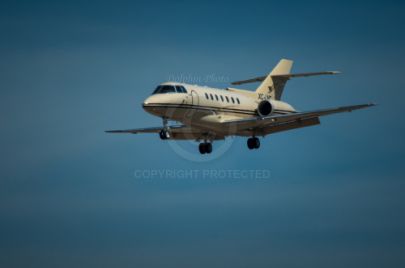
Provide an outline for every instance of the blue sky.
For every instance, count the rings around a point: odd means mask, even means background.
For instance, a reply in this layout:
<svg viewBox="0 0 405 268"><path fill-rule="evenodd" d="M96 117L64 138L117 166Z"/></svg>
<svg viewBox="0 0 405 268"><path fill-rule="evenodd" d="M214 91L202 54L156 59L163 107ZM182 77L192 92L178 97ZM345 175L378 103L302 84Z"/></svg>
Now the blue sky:
<svg viewBox="0 0 405 268"><path fill-rule="evenodd" d="M330 2L209 1L168 3L156 1L133 2L29 1L1 1L0 6L0 115L1 119L0 220L0 267L117 267L225 267L269 267L359 267L404 266L405 234L404 133L405 63L404 4L398 1ZM283 99L301 110L371 102L380 104L371 109L323 118L320 126L273 135L263 139L261 150L247 151L245 138L233 138L229 149L215 160L205 161L197 154L197 147L186 142L177 144L195 155L197 161L184 160L171 146L154 135L107 136L106 129L160 126L161 120L143 112L141 103L159 83L178 75L224 77L225 81L207 81L208 86L227 87L230 81L266 74L282 57L295 60L294 71L341 70L340 76L305 78L288 81ZM228 178L218 180L201 176L179 179L162 177L149 179L136 177L134 173L140 170L198 170L269 170L271 175L267 180ZM214 150L224 143L214 143Z"/></svg>

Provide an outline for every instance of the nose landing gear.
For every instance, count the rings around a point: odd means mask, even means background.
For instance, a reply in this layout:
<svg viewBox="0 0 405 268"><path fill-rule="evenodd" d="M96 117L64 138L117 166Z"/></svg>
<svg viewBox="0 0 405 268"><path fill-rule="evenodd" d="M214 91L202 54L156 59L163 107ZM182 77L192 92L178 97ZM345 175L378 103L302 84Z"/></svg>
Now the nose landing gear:
<svg viewBox="0 0 405 268"><path fill-rule="evenodd" d="M159 133L159 135L160 139L165 140L170 138L170 134L169 131L168 131L164 129L162 129Z"/></svg>
<svg viewBox="0 0 405 268"><path fill-rule="evenodd" d="M169 130L168 126L168 122L167 118L162 118L163 120L163 128L159 133L160 140L161 139L163 140L170 139L171 136Z"/></svg>
<svg viewBox="0 0 405 268"><path fill-rule="evenodd" d="M250 150L254 149L258 149L260 146L260 140L256 137L252 137L247 140L247 145Z"/></svg>

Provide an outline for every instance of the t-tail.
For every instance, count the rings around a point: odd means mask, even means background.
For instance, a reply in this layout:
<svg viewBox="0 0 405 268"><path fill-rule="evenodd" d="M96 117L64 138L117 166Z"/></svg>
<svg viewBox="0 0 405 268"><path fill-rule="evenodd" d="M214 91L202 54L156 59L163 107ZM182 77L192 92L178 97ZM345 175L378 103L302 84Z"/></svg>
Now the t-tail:
<svg viewBox="0 0 405 268"><path fill-rule="evenodd" d="M286 83L289 77L284 77L280 78L276 75L285 75L290 74L293 65L293 61L285 59L281 59L279 62L270 73L264 80L256 90L256 93L260 93L268 95L273 99L280 100Z"/></svg>
<svg viewBox="0 0 405 268"><path fill-rule="evenodd" d="M287 82L290 78L297 77L305 77L319 75L326 75L337 74L341 72L335 71L309 72L307 73L297 73L293 74L291 71L293 64L292 60L285 59L281 59L278 63L268 75L254 78L246 80L237 81L232 83L234 85L239 85L249 83L258 82L262 82L256 90L256 93L268 95L271 99L280 100L282 96L284 88Z"/></svg>

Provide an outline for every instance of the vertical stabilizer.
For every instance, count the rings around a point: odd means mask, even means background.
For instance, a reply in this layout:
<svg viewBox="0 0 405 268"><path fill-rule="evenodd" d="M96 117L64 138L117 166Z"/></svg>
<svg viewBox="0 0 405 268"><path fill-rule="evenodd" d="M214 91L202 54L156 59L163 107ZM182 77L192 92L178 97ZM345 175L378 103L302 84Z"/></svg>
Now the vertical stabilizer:
<svg viewBox="0 0 405 268"><path fill-rule="evenodd" d="M290 74L291 69L293 64L293 61L285 59L281 59L279 62L265 79L256 90L256 93L269 94L272 99L280 100L283 92L284 87L289 77L278 76L276 75L281 75ZM277 76L278 77L271 77L273 76Z"/></svg>

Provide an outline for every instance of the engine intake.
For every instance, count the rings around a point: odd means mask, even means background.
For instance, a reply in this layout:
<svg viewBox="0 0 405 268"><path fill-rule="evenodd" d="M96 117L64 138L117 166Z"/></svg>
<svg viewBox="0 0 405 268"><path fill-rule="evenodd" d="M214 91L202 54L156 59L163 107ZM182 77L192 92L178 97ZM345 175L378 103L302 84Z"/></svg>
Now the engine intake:
<svg viewBox="0 0 405 268"><path fill-rule="evenodd" d="M257 113L262 117L270 115L273 111L273 106L271 102L267 100L263 100L258 104Z"/></svg>

